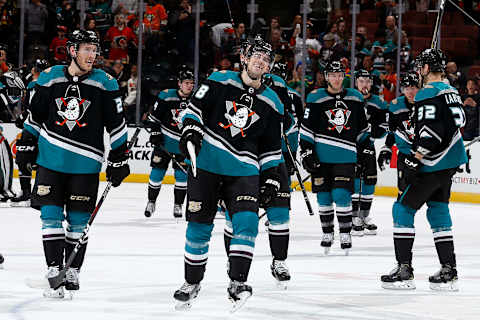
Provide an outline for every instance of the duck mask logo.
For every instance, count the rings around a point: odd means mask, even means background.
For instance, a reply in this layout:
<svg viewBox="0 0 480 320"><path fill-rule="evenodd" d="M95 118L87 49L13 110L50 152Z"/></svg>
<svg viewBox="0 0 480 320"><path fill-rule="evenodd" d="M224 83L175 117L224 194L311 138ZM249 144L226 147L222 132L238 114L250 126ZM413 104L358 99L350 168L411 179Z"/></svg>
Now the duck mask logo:
<svg viewBox="0 0 480 320"><path fill-rule="evenodd" d="M252 109L253 103L253 98L247 94L243 94L240 98L238 102L234 101L226 101L226 107L227 111L225 114L225 118L230 122L226 125L220 122L219 124L222 128L227 129L229 128L232 136L233 137L240 133L242 137L246 137L245 130L247 129L260 118Z"/></svg>
<svg viewBox="0 0 480 320"><path fill-rule="evenodd" d="M344 102L340 101L336 101L335 108L325 111L328 121L332 126L327 129L332 130L336 129L338 133L342 133L343 129L347 130L351 129L347 125L351 112L347 107Z"/></svg>
<svg viewBox="0 0 480 320"><path fill-rule="evenodd" d="M76 124L79 128L84 127L88 124L86 123L80 123L80 121L84 115L91 103L90 101L81 98L79 89L78 85L69 85L66 90L65 97L56 98L55 101L58 108L57 114L62 117L62 121L56 121L56 124L60 126L66 125L71 132Z"/></svg>

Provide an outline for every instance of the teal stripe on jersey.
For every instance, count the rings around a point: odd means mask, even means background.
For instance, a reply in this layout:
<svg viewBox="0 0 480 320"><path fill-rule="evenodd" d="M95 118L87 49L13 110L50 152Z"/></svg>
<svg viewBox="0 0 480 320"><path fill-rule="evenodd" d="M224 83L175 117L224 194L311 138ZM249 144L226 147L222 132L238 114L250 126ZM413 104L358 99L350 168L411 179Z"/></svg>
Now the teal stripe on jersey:
<svg viewBox="0 0 480 320"><path fill-rule="evenodd" d="M315 145L315 148L319 161L325 163L356 163L357 161L356 151L350 150L340 147L317 142Z"/></svg>

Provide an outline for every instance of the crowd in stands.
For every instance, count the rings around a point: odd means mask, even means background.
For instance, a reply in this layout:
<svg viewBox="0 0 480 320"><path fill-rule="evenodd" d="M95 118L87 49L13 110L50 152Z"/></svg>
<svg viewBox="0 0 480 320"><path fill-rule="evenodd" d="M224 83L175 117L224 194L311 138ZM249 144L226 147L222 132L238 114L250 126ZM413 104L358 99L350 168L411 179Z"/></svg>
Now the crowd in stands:
<svg viewBox="0 0 480 320"><path fill-rule="evenodd" d="M200 27L200 76L204 77L215 70L240 70L239 54L241 42L249 36L260 34L273 46L277 60L286 63L289 71L287 79L288 85L299 91L302 86L302 73L306 73L304 80L307 95L312 89L326 86L323 70L328 59L339 59L346 69L345 87L350 86L352 75L356 70L365 69L374 74L374 91L389 102L396 97L397 73L396 63L397 51L400 51L402 73L408 71L416 54L425 46L416 32L424 27L416 20L430 21L428 10L435 8L436 2L427 0L405 1L407 12L403 20L404 26L399 34L396 15L398 10L394 1L360 0L361 13L358 17L353 56L355 69L351 70L352 45L351 18L347 10L326 11L326 1L314 0L306 23L305 45L307 49L306 60L302 63L302 49L304 45L302 16L292 14L290 23L280 23L286 17L270 16L266 19L258 17L252 27L248 29L245 1L231 1L235 24L231 25L224 1L206 1ZM101 40L102 49L95 66L104 69L117 79L124 94L124 106L129 122L135 122L138 46L142 47L142 115L147 111L157 93L162 89L175 86L174 78L180 65L194 66L195 19L190 0L145 0L144 17L138 17L138 0L85 0L86 17L83 24L85 29L95 31ZM66 38L69 32L81 26L79 1L63 0L25 0L25 39L23 72L28 73L28 67L38 59L46 59L52 64L66 64L69 60L65 51ZM465 109L469 120L464 131L465 136L469 138L479 136L479 114L477 106L480 102L480 67L456 64L454 59L448 62L446 78L463 96ZM18 68L20 12L17 0L0 0L0 72ZM480 17L480 6L475 2L464 1L460 4L475 17ZM470 51L473 65L479 56L474 46ZM139 26L141 22L144 28L143 41L139 43ZM451 22L457 15L450 7L447 17ZM459 62L466 61L450 54L447 49L447 54ZM342 7L347 8L348 2L342 1ZM407 22L417 16L414 24ZM473 28L478 36L478 27L468 26ZM462 19L461 25L468 23Z"/></svg>

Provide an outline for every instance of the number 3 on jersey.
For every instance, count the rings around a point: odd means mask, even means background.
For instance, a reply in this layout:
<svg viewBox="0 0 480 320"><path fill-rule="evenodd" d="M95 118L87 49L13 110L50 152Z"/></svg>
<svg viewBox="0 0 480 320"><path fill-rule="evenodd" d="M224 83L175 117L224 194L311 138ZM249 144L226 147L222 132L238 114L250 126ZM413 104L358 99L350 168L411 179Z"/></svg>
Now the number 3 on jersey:
<svg viewBox="0 0 480 320"><path fill-rule="evenodd" d="M202 99L208 91L209 90L209 86L204 84L202 84L195 94L195 98L200 99Z"/></svg>
<svg viewBox="0 0 480 320"><path fill-rule="evenodd" d="M430 120L435 119L436 107L433 105L423 105L418 108L418 121L422 121L423 119L428 120Z"/></svg>
<svg viewBox="0 0 480 320"><path fill-rule="evenodd" d="M466 120L465 114L462 108L460 107L450 107L451 112L452 112L455 123L458 128L461 128L465 126Z"/></svg>

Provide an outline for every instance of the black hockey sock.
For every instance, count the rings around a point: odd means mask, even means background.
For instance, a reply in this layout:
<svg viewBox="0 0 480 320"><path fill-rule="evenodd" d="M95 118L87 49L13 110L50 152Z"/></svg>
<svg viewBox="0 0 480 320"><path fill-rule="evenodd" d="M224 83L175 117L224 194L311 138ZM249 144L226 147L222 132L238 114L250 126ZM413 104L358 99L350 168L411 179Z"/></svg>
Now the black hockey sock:
<svg viewBox="0 0 480 320"><path fill-rule="evenodd" d="M334 231L334 222L333 224L334 218L334 212L333 207L326 207L324 208L320 208L319 212L320 216L320 219L323 233L333 233Z"/></svg>
<svg viewBox="0 0 480 320"><path fill-rule="evenodd" d="M441 265L449 264L450 266L455 267L456 265L456 260L454 252L454 247L453 238L450 236L451 239L447 240L443 239L435 238L435 245L439 259Z"/></svg>
<svg viewBox="0 0 480 320"><path fill-rule="evenodd" d="M352 228L352 211L351 207L338 207L337 205L336 212L337 218L339 225L339 229L340 233L350 233L350 232Z"/></svg>
<svg viewBox="0 0 480 320"><path fill-rule="evenodd" d="M288 228L286 231L287 235L277 235L273 233L272 234L272 230L269 229L269 240L271 252L274 259L274 260L278 260L282 261L287 259L288 253L289 239ZM279 230L275 230L273 231L278 231Z"/></svg>
<svg viewBox="0 0 480 320"><path fill-rule="evenodd" d="M152 188L150 185L148 188L148 200L151 201L156 201L157 198L161 189L161 186L157 188Z"/></svg>
<svg viewBox="0 0 480 320"><path fill-rule="evenodd" d="M352 199L352 216L355 217L359 217L359 205L360 203L357 198L356 200Z"/></svg>
<svg viewBox="0 0 480 320"><path fill-rule="evenodd" d="M30 196L31 192L31 176L25 177L27 176L21 176L19 179L22 192L24 196Z"/></svg>
<svg viewBox="0 0 480 320"><path fill-rule="evenodd" d="M370 211L372 203L372 199L366 199L361 201L360 206L361 217L365 218L369 216Z"/></svg>
<svg viewBox="0 0 480 320"><path fill-rule="evenodd" d="M236 256L230 256L229 259L229 276L231 280L234 280L242 282L246 282L247 280L250 267L251 263L252 260L248 258Z"/></svg>
<svg viewBox="0 0 480 320"><path fill-rule="evenodd" d="M44 240L43 243L44 252L46 260L47 266L56 266L63 267L64 254L64 248L65 240L63 239L59 239L55 240Z"/></svg>
<svg viewBox="0 0 480 320"><path fill-rule="evenodd" d="M230 244L233 236L231 232L229 230L225 229L224 230L224 241L225 251L228 257L230 250Z"/></svg>
<svg viewBox="0 0 480 320"><path fill-rule="evenodd" d="M190 284L196 284L200 283L203 279L205 271L206 265L207 264L199 265L191 265L185 262L184 264L185 266L184 274L185 278L185 281L189 283Z"/></svg>
<svg viewBox="0 0 480 320"><path fill-rule="evenodd" d="M82 267L86 251L86 248L88 243L84 243L79 249L77 254L71 265L71 267L79 269ZM70 255L73 251L75 244L73 244L69 242L65 242L65 258L67 261Z"/></svg>
<svg viewBox="0 0 480 320"><path fill-rule="evenodd" d="M393 234L394 242L395 254L397 262L402 263L407 263L411 264L412 258L412 249L414 241L415 235L414 229L406 228L400 228L398 229L394 228Z"/></svg>
<svg viewBox="0 0 480 320"><path fill-rule="evenodd" d="M176 204L183 205L186 195L187 190L183 188L182 189L174 187L174 203Z"/></svg>

